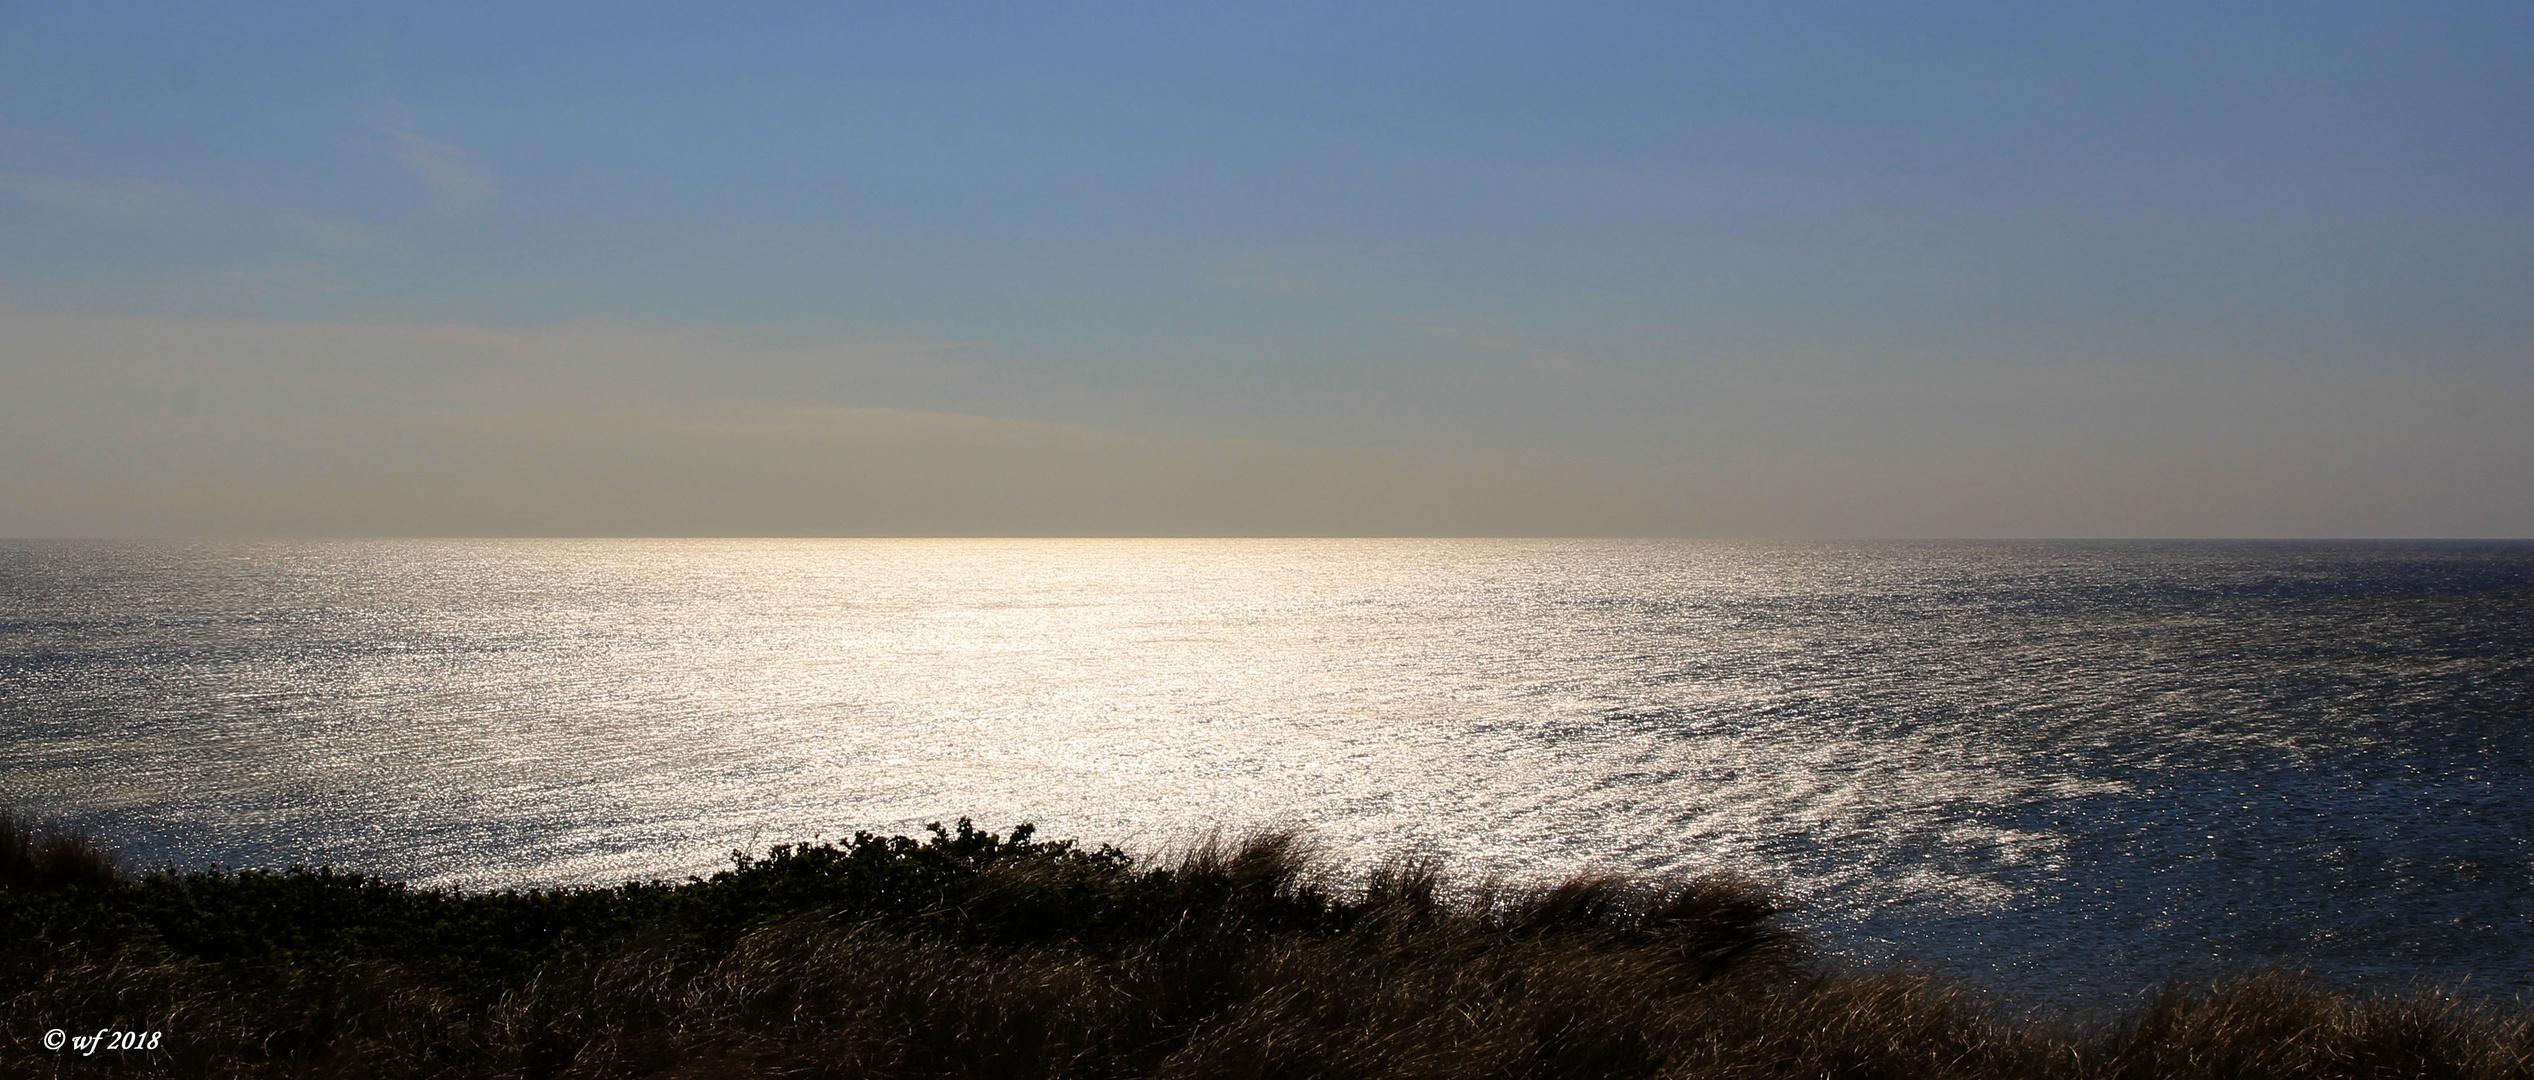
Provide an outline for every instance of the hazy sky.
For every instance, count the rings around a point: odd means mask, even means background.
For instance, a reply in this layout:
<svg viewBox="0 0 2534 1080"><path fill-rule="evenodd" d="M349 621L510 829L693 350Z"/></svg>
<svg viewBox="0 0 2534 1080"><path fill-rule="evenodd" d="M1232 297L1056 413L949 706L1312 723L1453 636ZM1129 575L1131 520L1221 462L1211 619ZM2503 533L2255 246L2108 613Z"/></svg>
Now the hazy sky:
<svg viewBox="0 0 2534 1080"><path fill-rule="evenodd" d="M2534 4L1691 5L1298 4L222 5L0 0L0 536L451 534L1657 534L1737 536L2532 536L2534 523Z"/></svg>

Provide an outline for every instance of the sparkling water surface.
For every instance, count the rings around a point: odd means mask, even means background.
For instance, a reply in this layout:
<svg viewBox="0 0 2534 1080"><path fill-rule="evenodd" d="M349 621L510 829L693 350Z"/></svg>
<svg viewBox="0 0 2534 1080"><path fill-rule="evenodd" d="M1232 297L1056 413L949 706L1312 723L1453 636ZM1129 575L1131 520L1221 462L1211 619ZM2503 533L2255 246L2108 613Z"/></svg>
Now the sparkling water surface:
<svg viewBox="0 0 2534 1080"><path fill-rule="evenodd" d="M677 877L726 865L729 850L957 818L1151 851L1217 828L1299 824L1358 866L1413 846L1444 852L1470 875L1737 871L1775 884L1837 953L1911 960L2031 1001L2104 1002L2165 980L2278 963L2373 986L2429 979L2511 999L2534 988L2534 544L1761 544L1608 541L457 541L200 544L25 542L0 545L0 797L108 836L141 865L322 863L467 888Z"/></svg>

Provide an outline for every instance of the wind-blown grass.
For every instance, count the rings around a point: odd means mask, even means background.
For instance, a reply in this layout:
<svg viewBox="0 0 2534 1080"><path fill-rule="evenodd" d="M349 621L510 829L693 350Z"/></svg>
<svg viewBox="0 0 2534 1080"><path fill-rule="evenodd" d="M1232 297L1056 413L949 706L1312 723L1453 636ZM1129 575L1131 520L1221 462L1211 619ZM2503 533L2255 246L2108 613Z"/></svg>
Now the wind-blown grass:
<svg viewBox="0 0 2534 1080"><path fill-rule="evenodd" d="M57 887L74 884L103 885L118 879L118 871L111 856L97 848L83 833L44 826L41 822L22 816L9 807L0 804L0 888L16 889Z"/></svg>
<svg viewBox="0 0 2534 1080"><path fill-rule="evenodd" d="M863 835L835 844L781 846L708 878L597 889L466 894L323 870L121 874L85 840L1 814L0 1068L13 1075L427 1076L1248 1077L2517 1077L2534 1075L2534 1028L2523 1018L2427 999L2351 999L2275 974L2166 995L2118 1022L2084 1030L2005 1021L1960 988L1913 972L1847 970L1814 958L1763 888L1729 877L1660 882L1589 876L1546 887L1453 887L1433 860L1400 859L1345 887L1295 834L1265 833L1145 863L1117 851L956 826L920 839ZM162 1030L159 1051L81 1056L39 1045L47 1028Z"/></svg>

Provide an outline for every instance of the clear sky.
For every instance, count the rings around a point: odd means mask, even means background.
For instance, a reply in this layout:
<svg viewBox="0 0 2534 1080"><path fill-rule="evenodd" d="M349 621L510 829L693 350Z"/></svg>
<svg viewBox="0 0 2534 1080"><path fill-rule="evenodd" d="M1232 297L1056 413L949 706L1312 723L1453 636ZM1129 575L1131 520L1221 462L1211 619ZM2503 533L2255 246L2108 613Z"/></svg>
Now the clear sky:
<svg viewBox="0 0 2534 1080"><path fill-rule="evenodd" d="M2534 4L2483 4L546 4L181 4L0 0L0 535L1430 534L1776 536L2528 536L2534 513Z"/></svg>

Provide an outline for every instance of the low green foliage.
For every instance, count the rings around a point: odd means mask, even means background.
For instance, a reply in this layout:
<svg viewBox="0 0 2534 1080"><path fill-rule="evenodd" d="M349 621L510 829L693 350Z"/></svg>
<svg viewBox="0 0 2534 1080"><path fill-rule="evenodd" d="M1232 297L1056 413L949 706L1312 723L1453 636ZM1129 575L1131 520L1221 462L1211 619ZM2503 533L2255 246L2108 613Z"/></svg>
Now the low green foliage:
<svg viewBox="0 0 2534 1080"><path fill-rule="evenodd" d="M1152 917L1157 908L1189 902L1170 871L1135 872L1131 858L1111 847L1086 852L1069 841L1037 841L1026 824L1003 837L962 819L954 831L935 825L927 840L857 834L849 842L776 846L762 859L734 852L735 868L680 883L644 882L615 887L473 893L429 888L328 868L152 873L131 881L112 874L67 882L38 881L0 891L0 937L22 951L75 943L87 949L139 948L220 965L239 973L323 973L363 964L394 964L483 997L517 985L545 964L619 942L642 930L673 932L685 946L681 957L699 962L720 955L754 927L812 913L850 920L879 918L902 931L952 939L1020 941L1109 933Z"/></svg>

